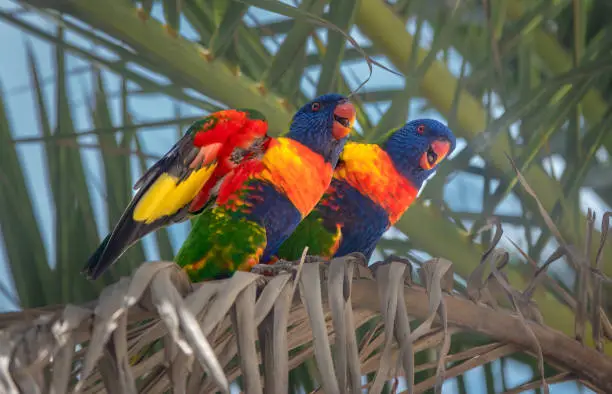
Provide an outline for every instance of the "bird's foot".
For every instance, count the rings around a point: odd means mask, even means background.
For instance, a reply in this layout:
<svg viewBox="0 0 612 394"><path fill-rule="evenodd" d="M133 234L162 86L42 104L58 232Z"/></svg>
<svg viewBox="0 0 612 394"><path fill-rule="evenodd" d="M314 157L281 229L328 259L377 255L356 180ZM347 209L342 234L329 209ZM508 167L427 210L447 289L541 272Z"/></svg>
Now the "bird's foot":
<svg viewBox="0 0 612 394"><path fill-rule="evenodd" d="M321 264L329 264L330 261L331 260L325 257L314 255L308 255L304 257L304 264L314 264L312 263ZM300 263L299 259L296 263L298 266Z"/></svg>
<svg viewBox="0 0 612 394"><path fill-rule="evenodd" d="M286 272L291 273L294 269L300 262L294 262L282 260L279 260L274 263L270 264L258 264L252 267L251 272L257 274L265 276L275 276L281 273Z"/></svg>

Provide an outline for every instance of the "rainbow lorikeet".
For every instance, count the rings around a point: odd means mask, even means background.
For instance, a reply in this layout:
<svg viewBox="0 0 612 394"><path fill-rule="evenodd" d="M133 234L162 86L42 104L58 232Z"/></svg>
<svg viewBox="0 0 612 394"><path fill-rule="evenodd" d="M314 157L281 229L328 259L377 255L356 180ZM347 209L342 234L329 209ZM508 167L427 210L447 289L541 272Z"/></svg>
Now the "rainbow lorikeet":
<svg viewBox="0 0 612 394"><path fill-rule="evenodd" d="M398 220L414 200L424 181L435 172L437 165L455 149L456 139L450 129L440 122L429 119L420 119L409 122L402 127L391 131L378 144L369 144L350 142L346 144L334 173L332 182L319 203L280 247L268 264L279 258L290 261L299 259L305 246L309 246L309 254L329 258L343 256L352 252L359 252L369 259L382 235Z"/></svg>
<svg viewBox="0 0 612 394"><path fill-rule="evenodd" d="M217 112L193 124L182 139L136 183L135 188L140 188L117 225L90 259L84 271L90 278L95 279L118 258L126 249L145 235L166 225L199 215L188 237L175 259L194 281L226 276L239 269L247 270L275 250L291 233L316 204L330 183L332 175L355 118L355 109L345 96L330 94L318 97L298 110L294 116L288 134L275 139L267 135L267 123L262 114L252 110L230 110Z"/></svg>

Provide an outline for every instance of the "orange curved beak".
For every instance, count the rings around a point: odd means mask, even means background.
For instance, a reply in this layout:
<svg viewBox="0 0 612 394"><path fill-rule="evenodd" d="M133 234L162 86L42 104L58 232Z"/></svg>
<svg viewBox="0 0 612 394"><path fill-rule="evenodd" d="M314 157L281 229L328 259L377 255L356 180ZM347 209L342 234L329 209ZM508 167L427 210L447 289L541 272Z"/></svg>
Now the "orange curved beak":
<svg viewBox="0 0 612 394"><path fill-rule="evenodd" d="M339 140L345 137L349 134L352 129L355 120L356 112L355 108L352 103L348 102L343 102L345 103L338 104L334 110L334 122L332 130L332 134L335 139Z"/></svg>
<svg viewBox="0 0 612 394"><path fill-rule="evenodd" d="M451 146L449 141L443 140L435 140L429 147L427 151L423 153L420 159L420 166L425 170L430 170L439 164L448 154Z"/></svg>

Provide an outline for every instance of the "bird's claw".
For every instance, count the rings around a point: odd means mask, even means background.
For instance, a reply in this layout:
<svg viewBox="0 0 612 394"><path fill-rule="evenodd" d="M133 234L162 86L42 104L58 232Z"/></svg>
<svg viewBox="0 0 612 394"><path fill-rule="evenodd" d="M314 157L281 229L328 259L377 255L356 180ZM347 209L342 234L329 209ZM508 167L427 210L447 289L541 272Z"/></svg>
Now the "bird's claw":
<svg viewBox="0 0 612 394"><path fill-rule="evenodd" d="M314 264L312 263L321 264L329 264L330 260L326 258L321 256L313 255L308 255L304 257L304 264ZM299 266L300 260L296 262Z"/></svg>
<svg viewBox="0 0 612 394"><path fill-rule="evenodd" d="M280 260L272 264L258 264L252 267L251 272L257 274L265 276L275 276L281 273L286 272L291 273L295 267L296 267L297 263L283 260Z"/></svg>

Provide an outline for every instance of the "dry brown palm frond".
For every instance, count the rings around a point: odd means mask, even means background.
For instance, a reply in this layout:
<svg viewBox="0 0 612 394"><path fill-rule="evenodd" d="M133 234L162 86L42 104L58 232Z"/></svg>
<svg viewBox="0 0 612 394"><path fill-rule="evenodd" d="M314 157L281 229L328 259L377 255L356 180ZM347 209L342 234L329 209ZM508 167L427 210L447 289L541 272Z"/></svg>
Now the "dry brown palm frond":
<svg viewBox="0 0 612 394"><path fill-rule="evenodd" d="M439 393L443 381L504 356L524 351L556 369L558 374L549 378L548 383L571 379L580 381L597 391L612 392L612 361L603 354L541 324L523 294L511 288L503 276L504 251L492 248L482 260L492 268L488 281L473 277L466 296L452 291L452 264L444 259L430 259L420 270L422 287L412 282L410 262L394 257L367 268L358 254L336 259L327 264L309 256L302 265L284 264L274 277L241 272L228 279L191 285L175 264L161 262L144 264L132 275L107 288L96 302L86 305L49 308L7 314L0 319L2 329L0 377L1 390L6 393L47 391L55 393L74 392L164 392L171 388L175 392L189 393L228 392L229 382L242 375L246 393L287 393L288 387L287 372L312 357L316 359L322 393L361 392L361 376L374 371L378 375L368 388L371 393L380 393L383 383L400 376L406 376L408 392L419 393L433 387ZM450 342L455 334L466 331L484 334L491 338L491 343L449 355ZM488 306L481 296L495 281L515 309ZM438 361L414 365L414 354L429 349L437 349ZM356 328L375 318L381 319L359 343L354 333ZM412 378L415 371L435 370L434 376L415 385ZM164 348L146 353L140 360L134 357L161 338ZM525 384L524 388L547 385L539 379ZM414 330L409 329L411 318L421 322Z"/></svg>

